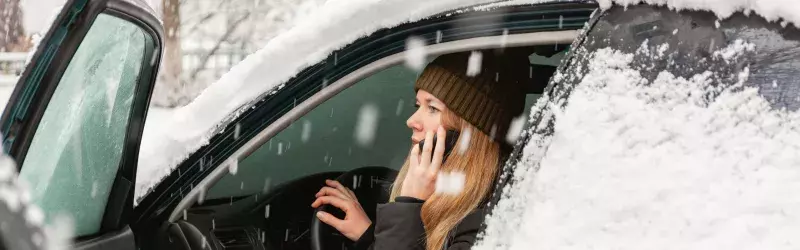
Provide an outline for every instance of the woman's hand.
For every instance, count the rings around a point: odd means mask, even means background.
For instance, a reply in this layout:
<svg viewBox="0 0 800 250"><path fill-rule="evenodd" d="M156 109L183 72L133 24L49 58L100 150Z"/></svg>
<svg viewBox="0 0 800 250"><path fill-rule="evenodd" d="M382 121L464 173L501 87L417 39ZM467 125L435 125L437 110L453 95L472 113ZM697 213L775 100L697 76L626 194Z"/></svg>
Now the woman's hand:
<svg viewBox="0 0 800 250"><path fill-rule="evenodd" d="M433 147L433 132L429 131L426 133L425 142L429 142L423 145L422 153L420 154L419 146L413 145L409 158L410 163L405 177L400 195L416 198L422 200L426 200L434 193L435 189L436 180L440 166L443 161L443 157L445 149L445 141L446 132L441 126L436 130L437 138L434 150Z"/></svg>
<svg viewBox="0 0 800 250"><path fill-rule="evenodd" d="M355 195L351 190L345 187L339 182L332 180L326 180L327 186L322 188L316 195L317 199L311 205L314 209L324 204L330 204L344 211L346 215L343 220L337 218L329 213L321 211L316 214L317 218L321 221L333 227L350 240L355 241L359 239L369 227L372 222L367 216Z"/></svg>

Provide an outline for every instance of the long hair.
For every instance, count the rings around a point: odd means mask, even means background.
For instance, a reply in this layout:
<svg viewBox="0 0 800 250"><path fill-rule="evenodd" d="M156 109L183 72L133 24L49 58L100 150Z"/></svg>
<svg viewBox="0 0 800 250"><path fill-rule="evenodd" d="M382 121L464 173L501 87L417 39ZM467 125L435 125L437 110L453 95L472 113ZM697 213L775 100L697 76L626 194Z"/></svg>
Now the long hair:
<svg viewBox="0 0 800 250"><path fill-rule="evenodd" d="M456 195L435 193L422 205L421 216L426 232L426 250L440 250L444 246L450 231L454 229L458 223L479 206L490 193L493 187L493 183L498 170L500 155L500 145L483 132L448 110L445 110L442 117L442 124L447 129L461 130L461 134L455 147L439 170L445 172L459 172L465 174L465 182L462 191ZM394 201L402 188L402 183L410 166L407 158L394 183L390 200ZM463 143L468 146L462 153L459 148ZM468 142L461 142L468 138Z"/></svg>

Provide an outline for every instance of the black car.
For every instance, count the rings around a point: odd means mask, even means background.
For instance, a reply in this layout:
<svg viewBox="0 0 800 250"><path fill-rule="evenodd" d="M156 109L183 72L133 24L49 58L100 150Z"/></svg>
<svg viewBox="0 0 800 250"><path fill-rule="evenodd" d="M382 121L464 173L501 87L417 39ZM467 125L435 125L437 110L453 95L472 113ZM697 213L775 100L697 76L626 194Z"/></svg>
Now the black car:
<svg viewBox="0 0 800 250"><path fill-rule="evenodd" d="M522 183L519 171L539 170L541 157L525 156L525 147L548 148L546 137L555 133L554 108L567 106L572 93L590 69L587 63L597 51L607 47L632 54L643 47L671 56L671 63L661 57L635 56L644 80L654 80L662 70L685 78L706 70L716 73L721 85L731 84L745 66L753 67L750 84L772 86L774 78L789 79L783 90L762 93L777 108L798 110L797 71L785 66L800 59L795 45L800 34L796 28L769 22L757 15L738 14L721 21L710 11L674 11L664 7L642 5L598 10L594 2L512 3L466 6L371 31L304 68L276 87L241 106L216 123L212 135L175 166L165 166L167 174L139 197L134 194L143 127L163 45L160 25L150 10L138 0L70 0L22 76L1 121L5 149L19 162L21 176L31 184L34 203L42 207L48 218L62 212L75 218L75 249L239 249L347 249L348 241L314 219L310 205L325 179L340 179L356 192L369 215L374 218L374 205L387 199L389 186L410 145L405 124L413 103L413 84L417 73L403 65L410 36L425 41L428 56L474 50L519 48L531 58L528 106L535 106L519 138L509 137L517 143L496 190ZM783 44L774 54L750 51L732 64L713 61L715 51L744 39L756 46ZM370 114L372 137L359 139L364 113ZM498 190L491 204L503 204L505 198ZM499 227L490 219L489 229L515 230L510 225ZM745 32L754 29L773 36L768 39Z"/></svg>

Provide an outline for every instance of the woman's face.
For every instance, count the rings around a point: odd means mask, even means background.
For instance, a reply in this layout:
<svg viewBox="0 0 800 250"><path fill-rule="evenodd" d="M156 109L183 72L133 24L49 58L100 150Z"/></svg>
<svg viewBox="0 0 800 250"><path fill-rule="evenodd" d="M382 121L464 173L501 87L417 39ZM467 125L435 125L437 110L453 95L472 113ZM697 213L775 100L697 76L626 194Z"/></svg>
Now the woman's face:
<svg viewBox="0 0 800 250"><path fill-rule="evenodd" d="M428 92L423 90L418 90L416 94L416 105L417 109L407 121L407 125L412 131L411 141L416 144L425 138L425 132L430 131L435 132L442 123L443 112L448 110L444 103Z"/></svg>

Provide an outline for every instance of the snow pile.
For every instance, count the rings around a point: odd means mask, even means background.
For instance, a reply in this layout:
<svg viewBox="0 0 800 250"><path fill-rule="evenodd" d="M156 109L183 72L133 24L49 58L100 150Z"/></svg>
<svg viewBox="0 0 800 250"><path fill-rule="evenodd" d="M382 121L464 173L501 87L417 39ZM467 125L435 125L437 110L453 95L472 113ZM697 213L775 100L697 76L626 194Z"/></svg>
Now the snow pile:
<svg viewBox="0 0 800 250"><path fill-rule="evenodd" d="M351 0L349 1L327 1L324 6L289 30L269 41L264 48L249 56L233 68L215 83L210 86L191 103L186 106L174 111L173 116L162 123L148 126L156 126L161 129L151 129L152 133L145 133L139 158L136 187L136 202L154 186L170 173L174 168L192 152L204 145L228 123L252 106L254 102L283 88L285 82L301 70L322 60L334 51L358 39L381 29L419 20L439 13L464 7L494 1L492 0L385 0L381 1L369 0ZM545 2L548 0L536 0L533 2Z"/></svg>
<svg viewBox="0 0 800 250"><path fill-rule="evenodd" d="M733 75L733 85L718 84L717 73L707 71L685 79L663 71L651 82L641 75L647 66L634 64L634 55L606 48L595 51L589 58L587 72L569 97L566 106L543 99L536 105L533 116L545 115L539 126L555 123L553 136L533 134L514 175L514 184L505 188L503 197L487 220L488 226L484 236L474 249L800 249L800 198L796 194L800 186L800 111L774 110L755 88L745 86L750 72L747 68ZM750 44L738 41L717 52L717 57L734 65L736 56L754 48ZM658 51L649 52L641 50L637 51L657 58Z"/></svg>
<svg viewBox="0 0 800 250"><path fill-rule="evenodd" d="M743 12L748 14L754 12L759 15L770 21L781 22L784 26L791 23L800 28L800 1L794 0L597 0L601 8L605 9L610 8L613 4L617 4L625 6L643 3L658 5L665 5L672 9L683 10L708 10L714 12L718 17L723 19L728 17L737 12Z"/></svg>

